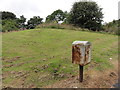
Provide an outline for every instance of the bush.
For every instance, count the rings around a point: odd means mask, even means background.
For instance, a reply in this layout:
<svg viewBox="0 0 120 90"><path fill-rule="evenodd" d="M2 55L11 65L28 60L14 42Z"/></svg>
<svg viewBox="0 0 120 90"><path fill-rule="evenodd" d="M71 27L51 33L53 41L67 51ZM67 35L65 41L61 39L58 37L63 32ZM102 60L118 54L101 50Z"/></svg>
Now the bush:
<svg viewBox="0 0 120 90"><path fill-rule="evenodd" d="M14 30L18 30L18 26L16 22L13 20L5 20L3 21L2 32L9 32Z"/></svg>
<svg viewBox="0 0 120 90"><path fill-rule="evenodd" d="M114 20L111 22L107 23L104 25L103 26L104 32L106 32L112 34L120 35L120 31L119 20Z"/></svg>

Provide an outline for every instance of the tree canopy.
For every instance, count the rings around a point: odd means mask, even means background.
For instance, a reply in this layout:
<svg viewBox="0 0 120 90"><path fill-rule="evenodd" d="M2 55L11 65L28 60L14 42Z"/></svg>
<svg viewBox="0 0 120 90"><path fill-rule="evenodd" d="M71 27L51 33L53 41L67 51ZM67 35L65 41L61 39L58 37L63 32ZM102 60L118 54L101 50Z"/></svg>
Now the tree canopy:
<svg viewBox="0 0 120 90"><path fill-rule="evenodd" d="M30 21L29 19L27 23L28 27L26 28L32 29L36 27L38 25L42 23L43 18L40 18L40 16L35 16L32 18L30 18Z"/></svg>
<svg viewBox="0 0 120 90"><path fill-rule="evenodd" d="M59 9L55 11L52 13L52 14L47 16L46 18L46 22L54 22L58 23L60 21L64 21L66 17L66 13Z"/></svg>
<svg viewBox="0 0 120 90"><path fill-rule="evenodd" d="M1 29L3 30L0 30L0 31L5 32L7 31L18 30L18 24L16 22L17 17L16 16L14 13L6 11L2 11L4 12L0 12L2 15L2 20L0 22L3 22L1 23L2 27Z"/></svg>
<svg viewBox="0 0 120 90"><path fill-rule="evenodd" d="M17 22L19 26L19 28L24 29L25 27L26 18L25 18L23 14L22 16L19 16L21 17L17 19Z"/></svg>
<svg viewBox="0 0 120 90"><path fill-rule="evenodd" d="M26 20L27 19L23 16L25 15L23 15L18 18L16 16L14 13L6 11L0 11L0 15L2 15L2 20L0 20L0 30L1 28L2 30L4 32L8 31L9 33L9 31L18 30L23 30L27 28L30 29L32 29L36 27L36 25L41 24L43 19L41 18L39 17L41 16L34 16L33 18L29 18L31 19L27 21L27 24L25 24ZM3 27L2 29L1 26Z"/></svg>
<svg viewBox="0 0 120 90"><path fill-rule="evenodd" d="M101 24L103 16L102 12L102 8L99 8L96 2L87 2L89 1L85 2L81 1L79 2L75 2L73 5L72 9L71 9L68 22L71 24L76 25L74 26L78 26L82 28L87 28L91 30L95 30L93 31L97 30L100 30L101 28Z"/></svg>
<svg viewBox="0 0 120 90"><path fill-rule="evenodd" d="M4 12L0 12L2 15L2 20L9 19L16 19L16 15L14 13L10 12L2 11Z"/></svg>

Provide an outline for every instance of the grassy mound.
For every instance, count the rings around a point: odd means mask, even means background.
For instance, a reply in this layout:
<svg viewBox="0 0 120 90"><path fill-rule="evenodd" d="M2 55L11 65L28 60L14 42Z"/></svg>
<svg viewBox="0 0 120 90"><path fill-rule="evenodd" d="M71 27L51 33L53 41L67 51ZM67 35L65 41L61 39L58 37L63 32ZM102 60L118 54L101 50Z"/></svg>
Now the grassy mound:
<svg viewBox="0 0 120 90"><path fill-rule="evenodd" d="M109 58L112 58L112 60L117 60L118 48L118 36L116 35L103 34L90 32L78 31L69 30L57 29L36 29L32 30L28 30L16 32L4 33L3 36L3 51L2 49L3 58L2 56L3 62L3 86L18 87L31 87L33 86L38 87L42 87L53 83L59 80L67 78L70 76L78 75L78 65L73 65L71 62L71 52L72 48L71 46L73 41L77 40L84 41L90 41L92 44L92 59L90 64L86 66L85 67L85 71L89 69L90 68L97 70L104 70L108 68L113 68L109 61Z"/></svg>

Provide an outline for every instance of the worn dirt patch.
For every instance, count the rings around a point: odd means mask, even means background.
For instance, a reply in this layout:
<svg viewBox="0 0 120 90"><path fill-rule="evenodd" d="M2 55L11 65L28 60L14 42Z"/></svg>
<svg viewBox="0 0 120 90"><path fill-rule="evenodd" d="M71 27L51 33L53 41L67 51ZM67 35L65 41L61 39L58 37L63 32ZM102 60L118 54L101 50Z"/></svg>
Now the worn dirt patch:
<svg viewBox="0 0 120 90"><path fill-rule="evenodd" d="M114 65L114 68L110 69L102 70L103 71L99 71L92 69L95 67L91 67L88 69L84 70L84 79L82 83L79 83L79 76L67 75L68 78L64 80L57 81L56 83L50 85L44 86L42 87L45 88L114 88L113 86L116 82L117 84L118 76L118 61L116 60L117 61L110 60L110 63ZM28 76L29 76L30 72L20 71L7 71L3 73L3 77L2 78L3 80L7 78L7 77L11 77L13 78L12 82L9 82L11 83L5 85L3 84L4 89L6 87L13 87L16 88L14 87L18 88L16 87L25 88L27 87L32 88L36 88L35 85L31 84L30 84L26 86L26 85L25 81ZM43 66L43 68L46 68L46 66ZM64 75L61 75L61 77L64 77ZM41 77L40 79L42 80Z"/></svg>
<svg viewBox="0 0 120 90"><path fill-rule="evenodd" d="M3 65L3 68L7 68L20 66L24 64L25 63L17 63L19 64L15 64Z"/></svg>
<svg viewBox="0 0 120 90"><path fill-rule="evenodd" d="M84 79L82 83L79 83L79 76L71 77L67 79L63 80L57 82L52 85L45 86L44 88L114 88L113 86L116 82L117 84L118 78L118 62L116 61L112 62L110 61L114 66L114 68L101 71L92 70L91 68L89 71L89 69L84 72Z"/></svg>
<svg viewBox="0 0 120 90"><path fill-rule="evenodd" d="M2 60L6 61L4 62L12 63L12 62L20 59L22 57L19 56L15 56L17 57L9 58L4 58L3 56Z"/></svg>
<svg viewBox="0 0 120 90"><path fill-rule="evenodd" d="M21 88L25 87L24 83L25 85L25 79L29 76L29 72L25 71L5 71L2 76L2 78L3 80L7 78L7 77L11 77L12 79L11 83L10 81L9 84L4 84L4 82L2 87L5 88L9 88L7 87L12 88L12 87L15 88L19 88L17 87Z"/></svg>

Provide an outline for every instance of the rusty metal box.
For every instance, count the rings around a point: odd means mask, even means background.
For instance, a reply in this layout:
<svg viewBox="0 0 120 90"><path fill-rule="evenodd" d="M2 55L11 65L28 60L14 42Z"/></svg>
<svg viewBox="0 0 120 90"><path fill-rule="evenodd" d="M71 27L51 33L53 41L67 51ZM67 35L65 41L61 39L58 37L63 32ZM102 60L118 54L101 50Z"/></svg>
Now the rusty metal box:
<svg viewBox="0 0 120 90"><path fill-rule="evenodd" d="M72 63L81 65L82 66L86 65L86 64L90 63L91 59L91 43L88 41L74 41L72 44Z"/></svg>

